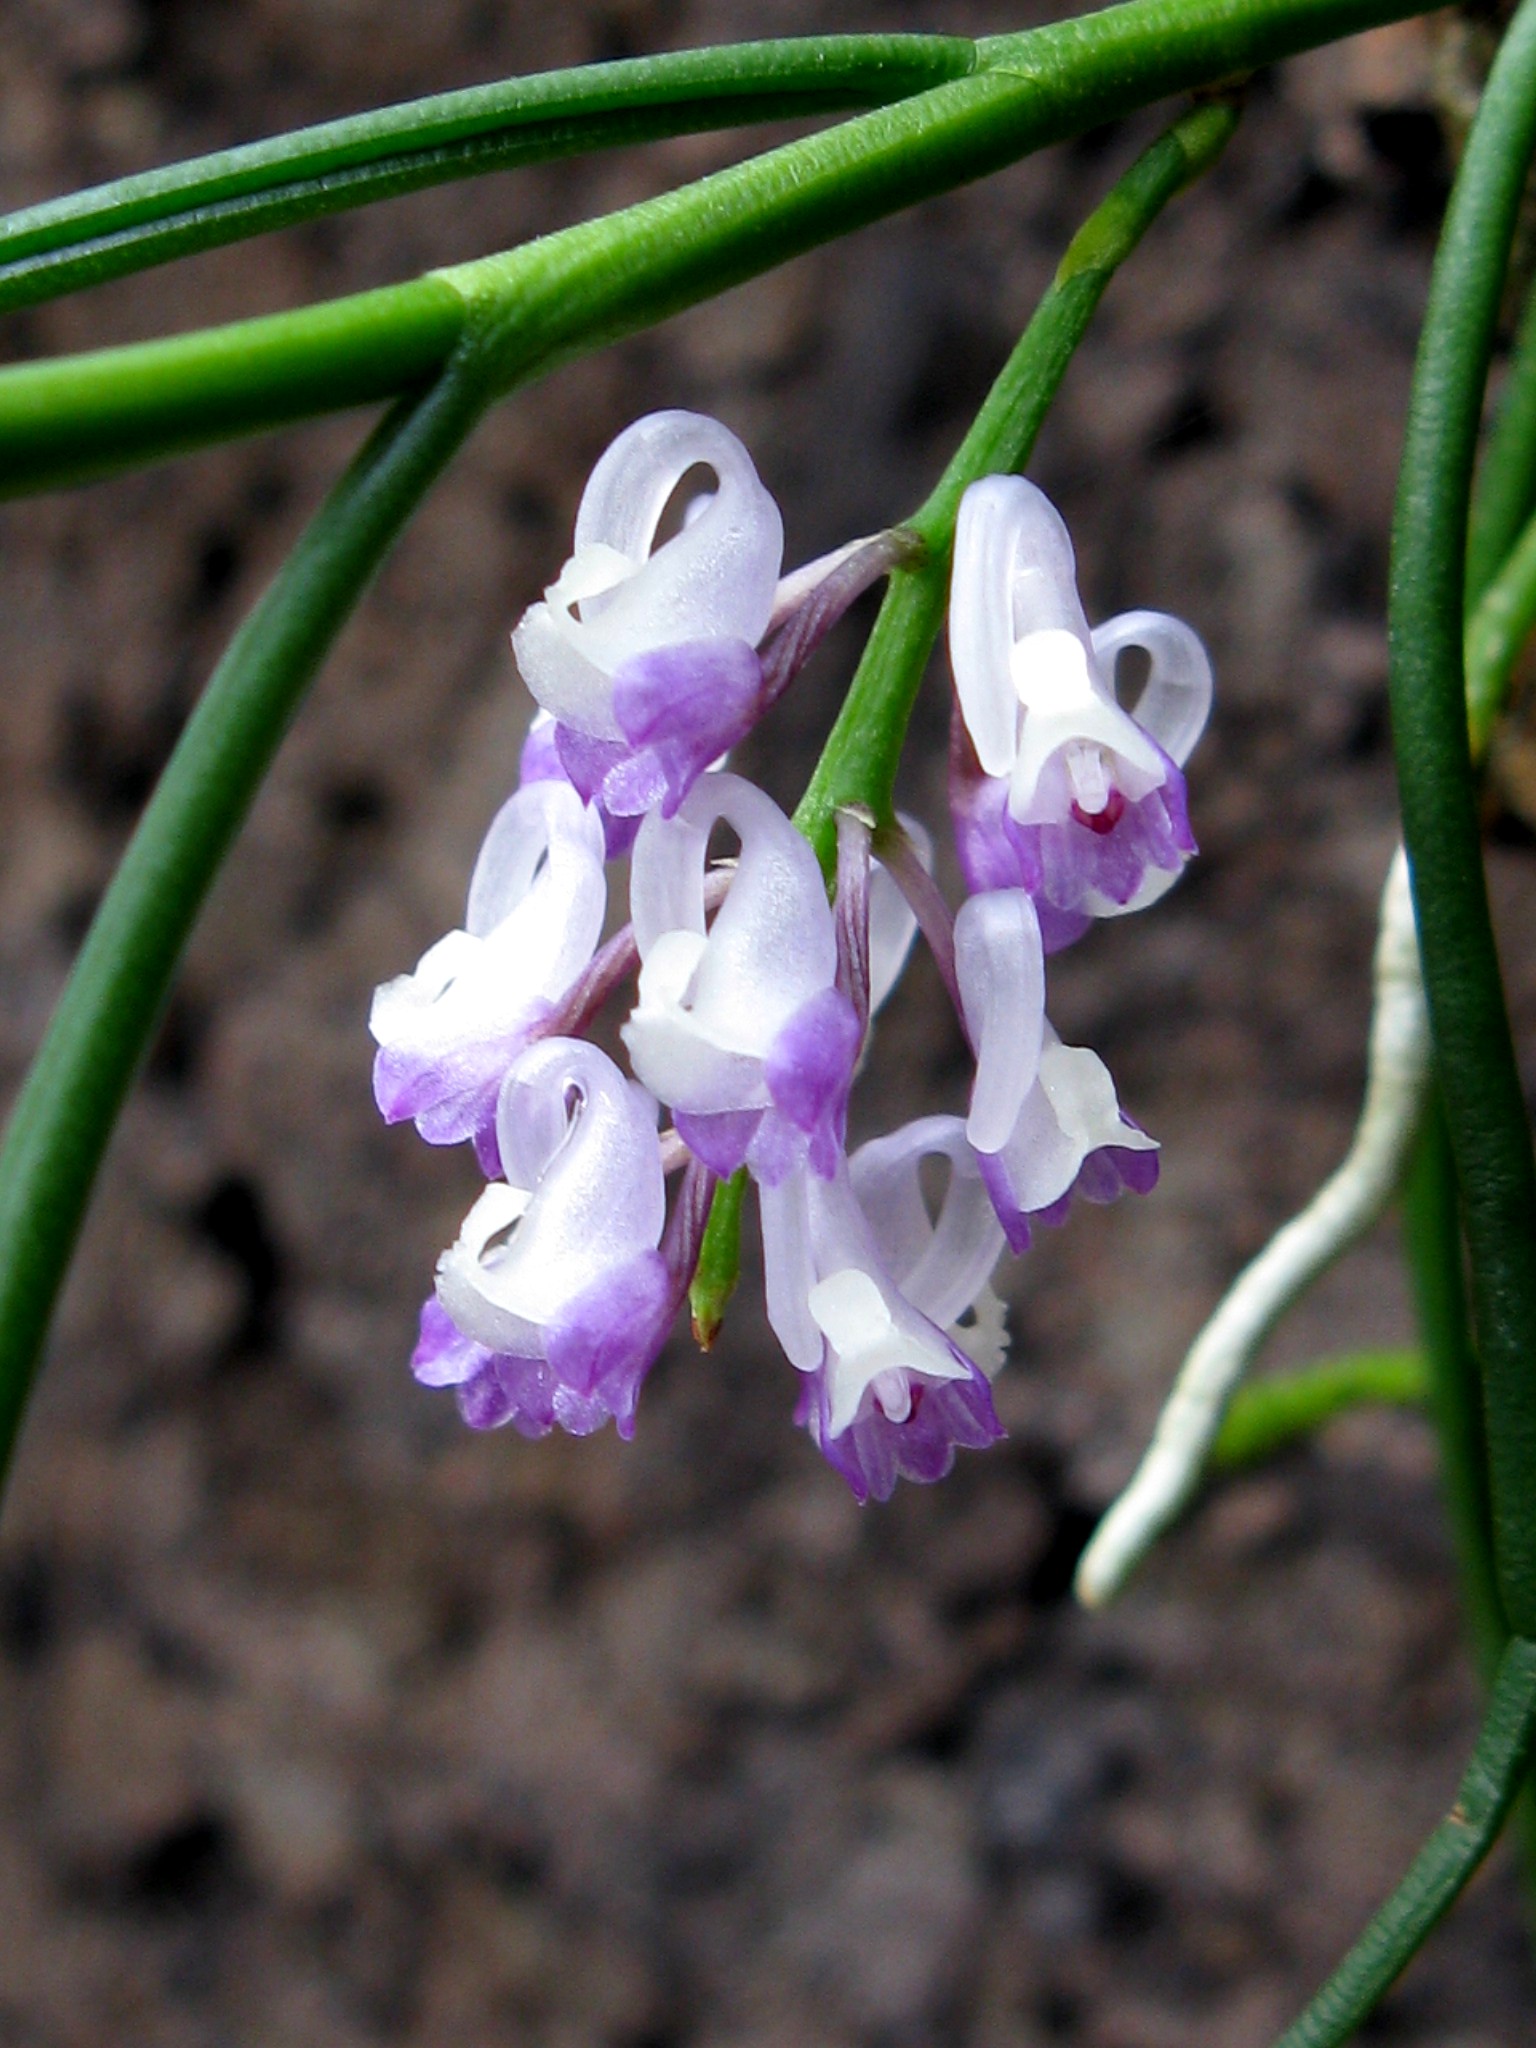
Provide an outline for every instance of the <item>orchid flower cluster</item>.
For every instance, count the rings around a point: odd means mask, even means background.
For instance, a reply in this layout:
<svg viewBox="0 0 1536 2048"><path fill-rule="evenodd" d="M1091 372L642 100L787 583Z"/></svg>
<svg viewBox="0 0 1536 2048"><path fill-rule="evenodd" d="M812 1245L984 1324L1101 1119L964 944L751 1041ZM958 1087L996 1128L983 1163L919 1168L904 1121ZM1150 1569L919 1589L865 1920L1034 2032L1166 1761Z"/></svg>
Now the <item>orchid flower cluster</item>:
<svg viewBox="0 0 1536 2048"><path fill-rule="evenodd" d="M716 1186L745 1168L759 1194L768 1319L799 1379L798 1419L859 1499L888 1497L899 1475L927 1482L1002 1434L990 1386L1007 1348L993 1268L1071 1205L1154 1185L1156 1144L1123 1110L1098 1055L1061 1042L1045 1017L1045 960L1100 919L1144 908L1168 890L1193 852L1182 770L1210 710L1211 670L1198 638L1175 618L1139 611L1088 628L1065 525L1041 491L1017 475L984 478L963 496L955 536L949 639L955 686L950 800L966 899L953 916L932 876L932 847L920 826L843 811L832 893L810 843L767 795L723 765L858 593L905 558L901 531L858 542L785 577L781 515L739 440L715 420L675 410L638 420L599 459L580 503L570 561L512 633L516 662L539 707L522 756L520 785L491 824L470 882L465 922L374 996L375 1094L382 1113L437 1144L472 1142L488 1183L439 1266L412 1363L423 1384L452 1387L469 1425L633 1434L639 1390L690 1290ZM976 1061L967 1115L926 1116L847 1154L848 1101L876 1013L922 928ZM634 986L621 1037L632 1075L584 1034L613 997ZM629 922L605 942L608 862L629 858ZM1148 673L1133 711L1117 701L1116 663L1140 648ZM948 1183L934 1214L922 1185L924 1161L944 1161ZM664 539L663 520L700 471L709 475Z"/></svg>

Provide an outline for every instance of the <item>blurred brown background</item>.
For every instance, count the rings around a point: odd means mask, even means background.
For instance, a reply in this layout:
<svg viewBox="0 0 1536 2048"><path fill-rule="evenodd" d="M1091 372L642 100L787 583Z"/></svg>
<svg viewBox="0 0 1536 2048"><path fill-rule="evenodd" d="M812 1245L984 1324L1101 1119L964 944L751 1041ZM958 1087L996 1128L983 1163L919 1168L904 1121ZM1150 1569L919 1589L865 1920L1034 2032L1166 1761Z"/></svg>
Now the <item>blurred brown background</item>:
<svg viewBox="0 0 1536 2048"><path fill-rule="evenodd" d="M520 2045L542 2048L1262 2048L1334 1960L1450 1795L1475 1719L1426 1429L1415 1417L1363 1415L1209 1501L1118 1610L1088 1619L1063 1598L1090 1519L1129 1470L1173 1366L1224 1282L1340 1156L1359 1096L1373 907L1394 833L1381 618L1396 443L1443 181L1423 31L1406 28L1263 77L1227 161L1166 218L1110 293L1034 464L1075 528L1091 614L1153 604L1195 621L1217 658L1219 708L1192 775L1202 861L1153 915L1102 929L1053 969L1055 1021L1112 1062L1125 1103L1166 1145L1157 1194L1076 1217L1009 1271L1016 1357L999 1392L1009 1443L861 1513L789 1421L794 1388L746 1292L710 1359L677 1344L646 1389L636 1443L473 1437L405 1371L416 1306L475 1186L470 1162L379 1127L369 1097L368 994L458 917L472 850L512 778L524 717L505 632L563 559L584 472L620 425L659 404L714 410L746 437L785 508L792 560L897 517L927 490L1083 214L1152 129L1100 134L821 254L516 398L488 422L411 530L329 666L219 887L102 1182L0 1536L0 2044ZM0 513L0 1081L19 1080L104 880L196 689L363 429L344 419ZM1041 5L619 0L554 9L446 0L7 0L0 12L0 197L6 205L382 101L554 64L813 27L999 30L1042 17ZM528 171L342 218L10 320L12 357L78 348L337 294L501 245L699 173L748 145L725 137ZM1501 1859L1397 1995L1371 2039L1500 2048L1528 2039L1531 1982L1513 1870ZM862 1130L961 1099L961 1046L921 965L891 1012L859 1106ZM1280 1359L1411 1335L1389 1230L1286 1324ZM843 639L761 735L752 766L785 799L801 786L855 646ZM914 730L909 800L941 817L943 696L937 676ZM1496 856L1500 901L1518 943L1531 872L1519 848ZM1515 944L1516 1002L1536 1009L1536 948Z"/></svg>

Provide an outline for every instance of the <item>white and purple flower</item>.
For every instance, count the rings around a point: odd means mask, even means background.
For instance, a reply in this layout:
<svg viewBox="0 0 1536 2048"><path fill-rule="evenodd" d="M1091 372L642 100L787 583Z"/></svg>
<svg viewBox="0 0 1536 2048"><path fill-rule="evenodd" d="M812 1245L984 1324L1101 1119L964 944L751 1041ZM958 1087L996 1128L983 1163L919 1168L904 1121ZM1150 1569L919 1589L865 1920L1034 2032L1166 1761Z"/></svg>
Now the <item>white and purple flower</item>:
<svg viewBox="0 0 1536 2048"><path fill-rule="evenodd" d="M745 1163L760 1181L774 1184L807 1159L816 1175L831 1175L840 1154L853 1069L863 1035L859 1014L838 983L838 945L822 874L811 847L768 796L739 777L720 771L700 781L673 818L648 817L635 844L630 906L641 963L638 1000L622 1033L638 1078L672 1110L678 1133L696 1156L723 1178ZM707 922L705 884L711 831L719 822L729 826L741 843L734 878L713 923Z"/></svg>
<svg viewBox="0 0 1536 2048"><path fill-rule="evenodd" d="M795 1415L859 1500L888 1498L899 1476L930 1483L949 1471L957 1447L981 1448L1002 1436L989 1385L1005 1349L1002 1310L988 1283L1004 1242L959 1119L935 1116L866 1145L827 1180L802 1170L761 1193L768 1314L789 1360L805 1375ZM950 1182L936 1222L929 1216L918 1177L922 1158L938 1155L950 1161Z"/></svg>
<svg viewBox="0 0 1536 2048"><path fill-rule="evenodd" d="M951 802L962 869L973 890L1024 888L1038 903L1047 951L1071 942L1093 919L1142 909L1167 891L1194 850L1181 771L1208 718L1212 674L1203 647L1191 629L1167 615L1142 611L1123 614L1090 632L1078 595L1072 546L1059 514L1037 487L1017 476L982 479L965 493L957 520L949 640L960 715L952 755ZM1151 668L1133 714L1117 703L1113 681L1118 656L1129 647L1144 650Z"/></svg>
<svg viewBox="0 0 1536 2048"><path fill-rule="evenodd" d="M580 793L616 819L675 809L699 775L749 731L765 707L765 678L757 650L773 616L783 551L782 519L742 443L722 424L698 413L666 410L638 420L610 445L591 474L577 514L572 555L542 601L529 607L512 635L517 664L534 697L557 721L555 739L563 766ZM678 531L657 547L656 536L665 511L690 470L711 470L715 488L694 498Z"/></svg>
<svg viewBox="0 0 1536 2048"><path fill-rule="evenodd" d="M1018 477L991 477L967 491L958 514L950 636L958 698L950 787L960 863L973 893L952 917L922 827L854 804L839 809L833 902L813 847L766 794L723 767L724 754L757 723L859 591L921 549L903 528L853 543L783 578L781 518L739 440L714 420L671 411L637 421L600 459L580 503L572 559L513 634L518 663L540 706L521 754L521 787L494 821L476 864L465 923L374 997L375 1094L389 1121L410 1117L433 1143L472 1137L490 1182L440 1263L412 1365L423 1384L452 1387L471 1426L632 1434L639 1391L695 1275L717 1180L746 1166L759 1186L769 1320L801 1378L795 1416L861 1502L948 1472L957 1451L1001 1436L990 1385L1006 1351L1005 1316L990 1279L1004 1245L1024 1249L1036 1224L1062 1221L1074 1192L1097 1202L1156 1181L1156 1145L1123 1111L1097 1054L1062 1043L1045 1016L1046 957L1099 918L1154 902L1192 854L1181 770L1210 708L1210 665L1190 629L1157 613L1130 613L1089 631L1063 522L1039 491ZM967 1117L927 1117L845 1155L848 1098L879 1007L900 974L916 929L923 930L976 1059ZM621 1034L637 1080L579 1034L632 981L637 995ZM631 855L630 922L603 943L606 856ZM1116 701L1114 669L1130 647L1150 663L1134 712ZM665 541L662 524L695 469L711 473ZM701 1343L714 1334L713 1279L700 1295ZM936 1207L923 1189L936 1158L949 1169ZM669 1214L665 1175L683 1168Z"/></svg>
<svg viewBox="0 0 1536 2048"><path fill-rule="evenodd" d="M451 931L432 946L413 970L378 987L368 1021L378 1048L374 1068L375 1101L388 1123L411 1119L427 1142L446 1145L473 1138L483 1171L498 1173L495 1104L511 1061L544 1029L598 946L606 904L603 830L595 812L562 780L548 779L528 783L502 806L485 837L471 880L464 928Z"/></svg>
<svg viewBox="0 0 1536 2048"><path fill-rule="evenodd" d="M479 1429L510 1422L524 1435L543 1436L554 1426L585 1435L613 1418L621 1436L632 1436L639 1386L665 1340L690 1272L677 1271L662 1250L667 1203L654 1102L594 1045L557 1037L530 1049L508 1072L497 1103L497 1138L506 1178L489 1184L439 1263L436 1296L425 1305L413 1369L424 1385L455 1385L464 1419Z"/></svg>

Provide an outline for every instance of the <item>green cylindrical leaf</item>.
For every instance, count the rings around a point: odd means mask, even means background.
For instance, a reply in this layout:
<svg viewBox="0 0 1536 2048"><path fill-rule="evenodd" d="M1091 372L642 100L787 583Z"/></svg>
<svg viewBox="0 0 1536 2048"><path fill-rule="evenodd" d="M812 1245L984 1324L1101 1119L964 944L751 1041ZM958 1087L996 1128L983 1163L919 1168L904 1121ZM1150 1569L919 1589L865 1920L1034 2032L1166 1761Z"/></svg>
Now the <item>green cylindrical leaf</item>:
<svg viewBox="0 0 1536 2048"><path fill-rule="evenodd" d="M0 220L0 311L31 304L216 246L448 181L566 155L685 133L886 103L969 71L976 57L970 40L935 35L813 37L674 53L506 80L377 110L135 176L23 210Z"/></svg>
<svg viewBox="0 0 1536 2048"><path fill-rule="evenodd" d="M187 724L105 897L11 1118L0 1157L0 1476L6 1467L56 1297L108 1138L153 1030L191 926L303 693L406 518L484 409L484 388L470 369L454 368L420 402L402 403L374 433L230 646Z"/></svg>
<svg viewBox="0 0 1536 2048"><path fill-rule="evenodd" d="M1414 383L1394 530L1390 611L1392 705L1400 787L1440 1086L1461 1189L1484 1385L1496 1540L1504 1607L1517 1633L1536 1633L1536 1172L1489 912L1464 693L1463 599L1468 497L1484 385L1510 243L1536 129L1536 0L1524 0L1495 62L1458 176L1435 269Z"/></svg>

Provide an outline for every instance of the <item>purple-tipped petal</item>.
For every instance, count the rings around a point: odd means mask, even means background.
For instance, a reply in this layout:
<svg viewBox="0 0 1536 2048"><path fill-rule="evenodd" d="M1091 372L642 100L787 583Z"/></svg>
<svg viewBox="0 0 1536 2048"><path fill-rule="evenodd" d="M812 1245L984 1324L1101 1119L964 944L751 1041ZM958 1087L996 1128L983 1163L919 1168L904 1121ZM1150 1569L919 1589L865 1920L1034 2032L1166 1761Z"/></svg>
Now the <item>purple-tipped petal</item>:
<svg viewBox="0 0 1536 2048"><path fill-rule="evenodd" d="M1169 760L1164 783L1141 797L1106 807L1107 826L1078 818L1064 796L1060 819L1047 824L1022 824L1009 813L1007 781L968 773L963 759L951 773L950 797L959 863L968 886L975 893L1015 887L1024 889L1036 900L1045 952L1057 952L1080 936L1095 918L1144 907L1168 889L1197 850L1189 825L1184 777Z"/></svg>
<svg viewBox="0 0 1536 2048"><path fill-rule="evenodd" d="M721 424L700 415L673 411L638 420L609 447L593 472L577 513L572 556L542 602L529 607L513 633L518 668L537 699L565 725L603 740L635 739L619 708L619 679L631 664L690 643L732 643L754 650L772 618L782 552L782 520L741 442ZM661 521L679 483L699 466L714 471L715 487L695 497L679 531L657 545ZM695 745L698 725L720 708L700 698L694 713L659 737ZM671 759L662 771L665 782L690 779L686 763Z"/></svg>
<svg viewBox="0 0 1536 2048"><path fill-rule="evenodd" d="M985 1448L1006 1435L998 1419L990 1386L978 1369L968 1361L967 1377L943 1380L911 1378L909 1412L901 1422L892 1421L876 1401L870 1400L852 1424L836 1436L828 1433L829 1405L825 1374L819 1371L804 1377L796 1408L796 1420L804 1426L829 1464L844 1478L858 1502L887 1500L902 1476L917 1483L932 1483L949 1474L958 1448Z"/></svg>
<svg viewBox="0 0 1536 2048"><path fill-rule="evenodd" d="M428 1142L444 1144L474 1138L484 1163L494 1163L494 1101L507 1069L545 1028L591 958L601 934L606 900L601 823L568 783L552 777L522 786L498 811L481 846L469 887L464 928L448 933L426 952L412 973L398 976L376 989L368 1023L379 1047L374 1066L374 1093L381 1112L389 1123L411 1118Z"/></svg>
<svg viewBox="0 0 1536 2048"><path fill-rule="evenodd" d="M635 1412L641 1384L665 1342L679 1299L661 1255L648 1253L606 1275L569 1304L549 1325L546 1335L549 1364L554 1378L553 1411L555 1420L570 1434L589 1435L611 1418L623 1439L633 1437Z"/></svg>
<svg viewBox="0 0 1536 2048"><path fill-rule="evenodd" d="M1157 1147L1119 1107L1105 1063L1088 1049L1064 1046L1051 1031L1041 1057L1040 1079L1025 1100L1012 1135L997 1151L977 1154L978 1167L1013 1251L1026 1249L1033 1225L1063 1222L1074 1194L1095 1202L1113 1201L1124 1189L1147 1193L1157 1179Z"/></svg>
<svg viewBox="0 0 1536 2048"><path fill-rule="evenodd" d="M810 999L783 1026L770 1047L764 1065L765 1078L776 1109L811 1140L813 1159L827 1156L829 1146L833 1156L815 1168L824 1179L830 1177L843 1138L851 1079L863 1032L850 999L837 989L829 987Z"/></svg>
<svg viewBox="0 0 1536 2048"><path fill-rule="evenodd" d="M630 658L615 673L613 702L616 720L637 756L642 757L657 793L642 805L625 798L612 807L627 810L660 808L664 817L672 817L699 777L750 732L764 709L762 665L755 650L744 641L720 640L659 647Z"/></svg>
<svg viewBox="0 0 1536 2048"><path fill-rule="evenodd" d="M496 1100L507 1071L536 1038L555 1007L542 999L530 1005L518 1028L504 1035L463 1041L433 1058L416 1047L401 1045L381 1046L374 1059L373 1082L375 1102L387 1124L413 1119L420 1135L430 1144L446 1145L473 1140L480 1163L490 1178L500 1171L495 1141Z"/></svg>
<svg viewBox="0 0 1536 2048"><path fill-rule="evenodd" d="M672 1110L678 1129L700 1158L723 1175L743 1162L777 1178L814 1147L824 1161L836 1140L858 1026L847 998L837 992L838 947L821 871L809 843L764 793L732 774L716 771L699 782L673 821L650 816L637 841L630 891L634 931L642 962L637 1003L622 1033L637 1075ZM737 833L741 849L728 895L706 929L705 866L710 835L718 821Z"/></svg>
<svg viewBox="0 0 1536 2048"><path fill-rule="evenodd" d="M1124 1192L1148 1194L1157 1186L1160 1169L1160 1156L1156 1151L1134 1150L1125 1147L1105 1146L1088 1155L1072 1192L1093 1203L1104 1204L1115 1201Z"/></svg>
<svg viewBox="0 0 1536 2048"><path fill-rule="evenodd" d="M675 1127L691 1152L722 1180L728 1178L746 1163L748 1153L765 1115L764 1111L740 1111L696 1115L678 1110L674 1116Z"/></svg>
<svg viewBox="0 0 1536 2048"><path fill-rule="evenodd" d="M1078 598L1071 544L1059 515L1033 484L996 476L972 485L962 500L957 525L951 596L950 643L957 698L951 745L951 801L961 868L977 893L1022 887L1042 906L1042 937L1048 953L1072 942L1089 919L1142 909L1170 888L1192 853L1181 768L1205 723L1211 696L1210 663L1196 635L1179 621L1149 611L1127 614L1090 633ZM1137 646L1150 656L1150 675L1133 714L1118 702L1114 671L1119 652Z"/></svg>
<svg viewBox="0 0 1536 2048"><path fill-rule="evenodd" d="M1058 1220L1048 1211L1028 1212L1022 1208L1002 1154L977 1153L977 1164L996 1216L1003 1229L1009 1250L1016 1255L1028 1251L1033 1241L1033 1222ZM1065 1206L1061 1205L1061 1216L1065 1216Z"/></svg>
<svg viewBox="0 0 1536 2048"><path fill-rule="evenodd" d="M531 722L520 753L519 770L519 788L541 781L561 781L570 779L560 754L557 722L547 713L540 709Z"/></svg>
<svg viewBox="0 0 1536 2048"><path fill-rule="evenodd" d="M485 1348L462 1334L434 1295L424 1303L420 1317L419 1338L410 1361L412 1373L421 1384L432 1387L461 1385L476 1375L491 1355Z"/></svg>

